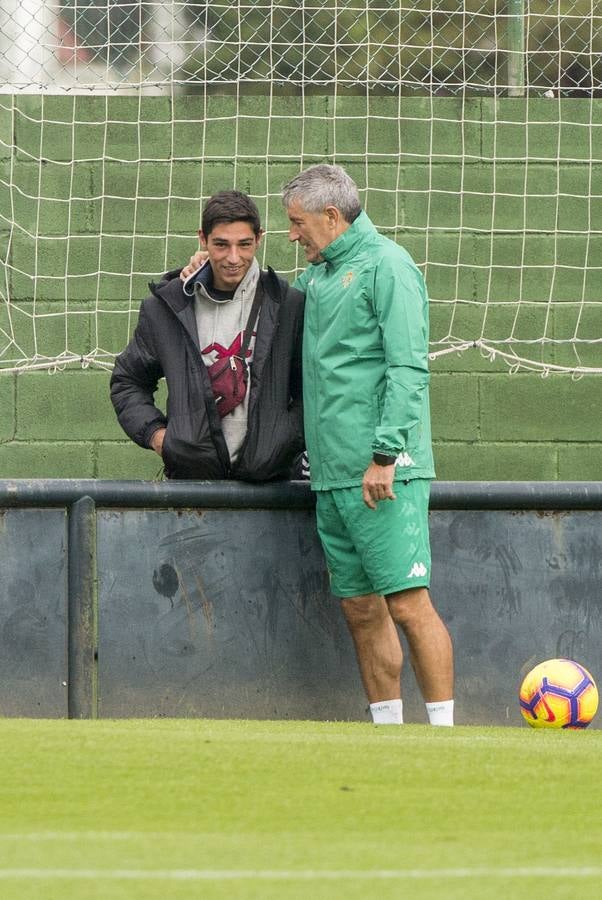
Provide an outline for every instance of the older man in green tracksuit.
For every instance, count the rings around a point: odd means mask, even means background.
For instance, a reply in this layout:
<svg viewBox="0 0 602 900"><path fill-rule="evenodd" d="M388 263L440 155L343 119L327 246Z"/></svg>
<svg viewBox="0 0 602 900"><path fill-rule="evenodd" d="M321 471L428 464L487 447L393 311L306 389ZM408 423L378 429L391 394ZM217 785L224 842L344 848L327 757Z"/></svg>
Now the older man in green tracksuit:
<svg viewBox="0 0 602 900"><path fill-rule="evenodd" d="M453 664L450 634L433 606L428 591L431 569L428 529L428 498L433 469L428 396L428 299L422 275L406 251L378 233L360 205L356 184L342 168L317 164L287 183L282 195L290 223L289 239L300 243L310 264L293 285L306 294L303 342L303 386L306 444L309 456L312 489L316 492L318 529L328 565L333 593L342 598L342 606L355 646L362 678L375 724L403 723L401 688L402 651L395 624L400 626L408 641L412 663L432 725L453 725Z"/></svg>

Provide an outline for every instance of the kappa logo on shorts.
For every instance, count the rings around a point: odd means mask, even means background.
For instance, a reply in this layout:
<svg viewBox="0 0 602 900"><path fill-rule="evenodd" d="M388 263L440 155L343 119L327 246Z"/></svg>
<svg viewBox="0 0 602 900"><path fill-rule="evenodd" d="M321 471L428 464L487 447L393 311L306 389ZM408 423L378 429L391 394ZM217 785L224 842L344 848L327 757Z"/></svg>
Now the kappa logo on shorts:
<svg viewBox="0 0 602 900"><path fill-rule="evenodd" d="M424 577L427 573L427 569L423 562L417 562L413 564L412 568L408 574L407 578L418 577Z"/></svg>
<svg viewBox="0 0 602 900"><path fill-rule="evenodd" d="M396 459L396 466L405 467L414 466L414 461L410 455L406 452L401 452Z"/></svg>

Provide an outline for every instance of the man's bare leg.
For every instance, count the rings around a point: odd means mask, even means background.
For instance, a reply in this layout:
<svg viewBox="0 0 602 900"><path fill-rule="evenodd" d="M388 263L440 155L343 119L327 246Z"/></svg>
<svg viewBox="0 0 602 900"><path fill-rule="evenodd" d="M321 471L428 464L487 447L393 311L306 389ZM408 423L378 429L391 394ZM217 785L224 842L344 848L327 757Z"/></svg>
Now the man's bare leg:
<svg viewBox="0 0 602 900"><path fill-rule="evenodd" d="M412 665L416 674L416 678L425 702L448 700L453 697L453 652L451 639L448 630L432 604L428 590L423 587L404 591L387 596L386 601L392 618L401 628L408 642Z"/></svg>
<svg viewBox="0 0 602 900"><path fill-rule="evenodd" d="M399 724L403 720L400 682L402 663L402 650L396 627L391 617L387 604L382 596L370 594L342 600L342 607L355 647L360 672L365 691L371 706L372 717L375 723Z"/></svg>

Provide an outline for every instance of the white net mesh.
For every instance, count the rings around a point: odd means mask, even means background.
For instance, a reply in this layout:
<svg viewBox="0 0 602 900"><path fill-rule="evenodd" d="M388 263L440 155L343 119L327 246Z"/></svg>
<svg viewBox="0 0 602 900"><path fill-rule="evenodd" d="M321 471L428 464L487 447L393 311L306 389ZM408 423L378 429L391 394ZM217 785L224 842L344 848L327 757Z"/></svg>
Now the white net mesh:
<svg viewBox="0 0 602 900"><path fill-rule="evenodd" d="M250 193L259 204L267 231L263 259L291 277L303 263L286 240L286 221L278 199L281 185L304 166L332 160L346 166L358 183L366 209L380 230L406 246L425 272L431 298L433 356L474 348L517 367L578 373L602 371L602 198L599 173L602 160L602 4L590 2L395 2L384 0L315 0L311 2L117 2L113 0L0 0L0 372L90 364L107 367L127 341L149 278L186 260L193 250L202 204L213 191L234 186Z"/></svg>

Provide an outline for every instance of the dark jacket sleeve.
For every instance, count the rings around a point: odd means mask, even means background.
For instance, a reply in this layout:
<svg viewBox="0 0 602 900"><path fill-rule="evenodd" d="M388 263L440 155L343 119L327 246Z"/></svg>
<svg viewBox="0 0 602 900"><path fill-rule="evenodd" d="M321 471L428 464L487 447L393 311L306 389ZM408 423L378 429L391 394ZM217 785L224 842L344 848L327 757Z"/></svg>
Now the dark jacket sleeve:
<svg viewBox="0 0 602 900"><path fill-rule="evenodd" d="M135 332L130 342L123 352L117 356L110 382L110 395L121 427L132 440L144 448L150 448L150 439L156 430L167 425L167 419L161 410L155 406L154 397L159 380L164 375L154 347L152 325L145 305L153 300L142 303Z"/></svg>
<svg viewBox="0 0 602 900"><path fill-rule="evenodd" d="M299 414L302 418L303 402L302 379L302 348L303 326L304 297L295 289L289 287L288 292L292 300L294 297L296 314L295 321L293 351L291 361L290 382L291 404L291 408L299 411Z"/></svg>
<svg viewBox="0 0 602 900"><path fill-rule="evenodd" d="M302 369L303 318L305 298L300 292L293 288L289 288L289 292L293 295L296 302L296 311L295 334L291 363L290 382L291 403L290 412L296 420L299 433L303 436L303 446L305 448L303 406ZM304 449L298 453L293 462L289 475L290 479L301 480L309 480L310 476L306 450Z"/></svg>

